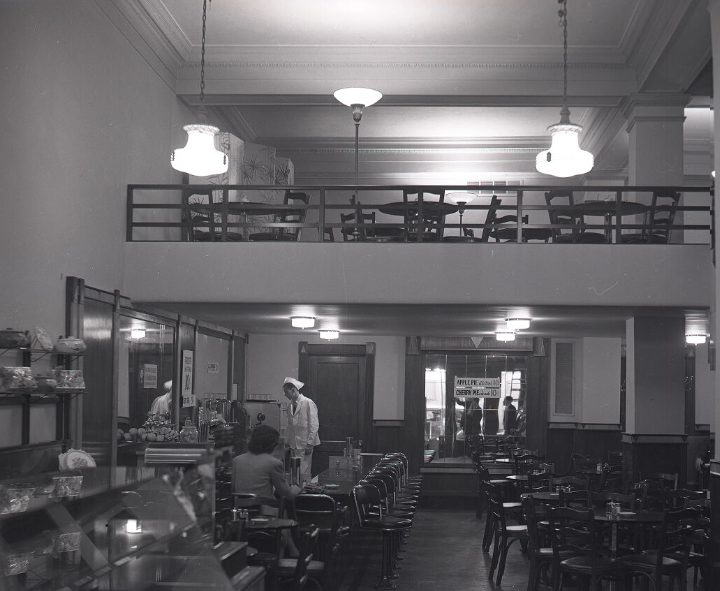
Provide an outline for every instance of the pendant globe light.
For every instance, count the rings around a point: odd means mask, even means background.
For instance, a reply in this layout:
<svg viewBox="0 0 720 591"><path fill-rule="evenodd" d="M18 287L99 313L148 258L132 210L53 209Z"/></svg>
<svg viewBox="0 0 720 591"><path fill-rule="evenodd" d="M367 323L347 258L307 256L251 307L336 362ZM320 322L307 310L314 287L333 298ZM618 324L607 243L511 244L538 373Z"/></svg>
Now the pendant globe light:
<svg viewBox="0 0 720 591"><path fill-rule="evenodd" d="M592 153L582 150L579 146L579 135L582 130L580 125L573 124L570 120L570 112L567 106L567 79L568 75L567 54L567 0L558 0L562 7L558 12L563 28L563 106L560 112L561 116L560 123L547 127L551 134L551 148L536 155L536 169L541 173L563 178L587 173L593 168L594 160Z"/></svg>
<svg viewBox="0 0 720 591"><path fill-rule="evenodd" d="M204 74L207 4L207 0L203 0L201 59L200 104L198 111L198 117L199 123L187 125L182 128L188 133L188 139L186 147L173 151L171 158L171 164L174 169L195 176L207 176L225 173L228 169L228 162L227 155L215 148L215 137L219 132L218 128L207 123L207 117L204 102Z"/></svg>

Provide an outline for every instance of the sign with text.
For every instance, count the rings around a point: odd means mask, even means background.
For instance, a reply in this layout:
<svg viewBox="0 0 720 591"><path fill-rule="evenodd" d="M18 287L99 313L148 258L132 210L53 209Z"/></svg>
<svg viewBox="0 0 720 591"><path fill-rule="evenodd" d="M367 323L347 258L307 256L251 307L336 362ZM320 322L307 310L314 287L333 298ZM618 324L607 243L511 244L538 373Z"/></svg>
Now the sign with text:
<svg viewBox="0 0 720 591"><path fill-rule="evenodd" d="M193 393L193 350L182 350L182 389L181 387L182 403L182 407L194 407L196 402Z"/></svg>
<svg viewBox="0 0 720 591"><path fill-rule="evenodd" d="M149 389L153 389L157 388L158 384L158 366L154 364L143 364L143 388Z"/></svg>
<svg viewBox="0 0 720 591"><path fill-rule="evenodd" d="M482 398L500 398L500 378L483 378L461 377L455 376L455 396Z"/></svg>
<svg viewBox="0 0 720 591"><path fill-rule="evenodd" d="M219 373L220 363L215 361L216 362L207 362L207 373L212 373L216 374Z"/></svg>

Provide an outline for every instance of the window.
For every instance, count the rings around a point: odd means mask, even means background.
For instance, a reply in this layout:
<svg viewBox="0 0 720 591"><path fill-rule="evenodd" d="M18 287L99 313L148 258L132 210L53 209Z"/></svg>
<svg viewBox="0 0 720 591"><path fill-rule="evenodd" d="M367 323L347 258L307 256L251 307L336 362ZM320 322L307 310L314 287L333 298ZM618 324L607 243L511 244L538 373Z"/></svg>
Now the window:
<svg viewBox="0 0 720 591"><path fill-rule="evenodd" d="M497 352L449 353L427 352L425 356L425 396L426 402L425 449L436 451L436 458L467 458L470 454L470 445L472 438L480 438L485 441L504 438L508 435L524 435L525 427L524 413L526 390L526 354ZM500 387L471 396L455 396L455 377L474 378L496 378ZM512 398L512 408L502 403L508 397ZM512 426L508 430L508 420ZM511 415L506 411L511 408Z"/></svg>

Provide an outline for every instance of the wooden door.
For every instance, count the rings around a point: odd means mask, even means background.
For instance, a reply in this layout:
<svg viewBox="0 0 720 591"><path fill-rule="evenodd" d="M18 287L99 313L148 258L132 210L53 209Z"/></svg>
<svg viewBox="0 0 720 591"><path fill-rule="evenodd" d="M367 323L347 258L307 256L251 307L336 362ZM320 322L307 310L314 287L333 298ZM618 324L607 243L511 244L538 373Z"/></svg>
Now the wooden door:
<svg viewBox="0 0 720 591"><path fill-rule="evenodd" d="M351 437L355 440L362 439L364 422L365 361L364 357L339 356L310 356L310 373L308 387L309 394L317 406L320 419L319 434L321 441L345 441L345 437Z"/></svg>
<svg viewBox="0 0 720 591"><path fill-rule="evenodd" d="M313 475L328 467L328 460L330 455L342 455L346 437L352 437L355 445L359 439L363 441L363 446L368 449L368 437L371 432L374 367L374 345L311 345L300 343L299 379L306 384L302 391L316 403L318 409L320 446L316 447L313 456Z"/></svg>

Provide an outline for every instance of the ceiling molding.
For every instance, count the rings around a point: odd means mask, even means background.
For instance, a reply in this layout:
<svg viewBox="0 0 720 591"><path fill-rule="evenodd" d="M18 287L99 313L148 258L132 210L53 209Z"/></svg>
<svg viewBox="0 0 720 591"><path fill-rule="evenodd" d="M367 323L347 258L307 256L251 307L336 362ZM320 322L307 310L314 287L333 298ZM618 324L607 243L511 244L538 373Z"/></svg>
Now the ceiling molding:
<svg viewBox="0 0 720 591"><path fill-rule="evenodd" d="M544 96L540 95L519 96L515 95L461 95L431 94L423 95L389 94L382 97L381 102L372 109L390 107L414 107L431 106L456 107L557 107L559 112L563 96L553 94ZM312 106L338 106L338 101L330 94L295 94L291 95L271 94L212 94L212 89L206 89L204 100L205 105L246 107L251 106L273 107ZM567 96L568 107L593 107L620 108L626 100L626 95L615 95L595 96L578 94ZM189 105L199 105L200 99L197 89L197 79L193 79L193 92L178 95Z"/></svg>
<svg viewBox="0 0 720 591"><path fill-rule="evenodd" d="M158 31L152 18L135 3L116 0L93 0L95 4L158 76L172 91L176 93L177 81L177 73L182 61L181 56L168 45Z"/></svg>

